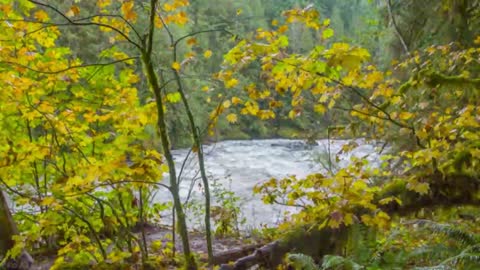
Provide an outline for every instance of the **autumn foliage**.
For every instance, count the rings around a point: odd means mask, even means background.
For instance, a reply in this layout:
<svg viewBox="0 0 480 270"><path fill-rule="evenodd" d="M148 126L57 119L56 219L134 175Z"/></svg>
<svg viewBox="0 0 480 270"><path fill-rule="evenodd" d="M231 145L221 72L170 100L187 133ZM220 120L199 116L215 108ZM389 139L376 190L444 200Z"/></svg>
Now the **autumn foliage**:
<svg viewBox="0 0 480 270"><path fill-rule="evenodd" d="M0 0L0 90L0 191L9 194L16 207L15 222L21 234L13 236L15 244L6 255L15 259L22 251L41 246L53 250L57 255L52 270L69 262L143 264L165 265L182 261L173 258L172 247L155 241L150 246L142 235L132 233L132 227L159 219L159 213L171 205L148 205L147 200L158 188L167 188L172 194L178 217L185 219L178 195L178 186L166 119L171 104L184 104L191 124L192 150L203 161L201 142L206 135L196 127L182 79L187 65L192 61L206 61L215 53L214 49L196 48L195 34L225 30L217 28L193 33L175 39L170 29L190 22L185 9L189 4L187 0L154 1L144 6L135 1L96 1L96 15L87 14L75 3L63 11L43 2L22 0L14 2ZM334 33L328 18L322 18L314 8L296 8L286 12L267 29L259 29L249 37L233 36L235 45L224 57L223 68L210 79L221 85L221 93L208 96L208 103L215 104L208 118L207 134L213 135L218 122L223 119L235 126L243 117L254 117L267 121L282 117L293 120L307 113L320 117L327 115L340 123L333 131L333 137L361 139L360 143L378 144L379 162L369 163L367 159L353 158L348 166L299 178L270 179L254 188L267 204L280 204L298 208L279 229L280 233L300 227L338 229L360 224L385 232L398 224L397 215L410 215L423 208L480 205L480 135L480 35L469 48L459 44L433 45L413 52L387 69L377 67L366 49L343 42L333 41ZM63 26L74 27L95 27L112 45L100 53L98 62L90 63L78 58L69 48L57 46ZM305 53L293 53L287 31L296 24L318 33L317 46ZM154 31L160 31L172 41L164 49L170 53L168 60L154 61ZM246 84L238 77L246 69L255 70L260 82ZM353 140L341 150L346 154L359 146L358 140ZM194 258L184 249L189 270L197 267ZM188 246L187 226L180 223L184 247ZM185 42L188 52L183 55L177 54L177 46ZM140 97L140 87L149 88L148 98ZM175 90L166 91L169 82L177 82ZM139 25L148 25L146 33L139 32ZM161 179L170 172L169 186ZM210 87L197 87L207 95ZM162 77L168 71L172 80Z"/></svg>

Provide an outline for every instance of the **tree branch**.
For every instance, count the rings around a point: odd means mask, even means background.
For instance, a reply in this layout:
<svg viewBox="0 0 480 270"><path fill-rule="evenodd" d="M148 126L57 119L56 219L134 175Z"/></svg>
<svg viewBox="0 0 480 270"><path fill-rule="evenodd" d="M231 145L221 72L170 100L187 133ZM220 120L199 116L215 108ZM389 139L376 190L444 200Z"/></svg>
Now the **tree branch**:
<svg viewBox="0 0 480 270"><path fill-rule="evenodd" d="M102 67L112 65L119 63L137 59L140 57L136 56L138 57L130 57L110 62L106 63L98 63L90 64L76 65L72 66L62 69L54 71L45 71L37 70L28 66L19 63L8 61L0 61L0 64L5 64L14 65L20 67L25 68L31 71L44 74L57 74L65 72L73 69L80 68L84 68L89 67L98 66Z"/></svg>
<svg viewBox="0 0 480 270"><path fill-rule="evenodd" d="M27 0L30 2L39 6L42 6L52 10L53 11L58 14L65 19L68 23L72 25L85 26L89 26L94 25L107 28L113 30L124 38L131 44L138 48L139 49L141 49L141 46L130 38L129 36L122 31L117 28L107 24L90 22L86 23L83 23L76 20L71 19L58 9L55 7L51 5L39 2L35 0ZM134 28L134 32L136 32Z"/></svg>
<svg viewBox="0 0 480 270"><path fill-rule="evenodd" d="M391 6L391 0L385 0L390 18L395 31L402 45L405 52L409 57L411 55L410 52L410 51L403 37L403 36L399 30L398 26L394 17L393 14Z"/></svg>

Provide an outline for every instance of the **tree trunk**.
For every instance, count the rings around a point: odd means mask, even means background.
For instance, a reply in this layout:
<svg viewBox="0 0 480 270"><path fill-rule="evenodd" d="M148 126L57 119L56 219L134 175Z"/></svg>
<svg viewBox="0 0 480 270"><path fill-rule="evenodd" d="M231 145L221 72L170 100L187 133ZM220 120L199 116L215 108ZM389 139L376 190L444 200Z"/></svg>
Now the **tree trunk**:
<svg viewBox="0 0 480 270"><path fill-rule="evenodd" d="M2 190L0 190L0 257L6 256L7 252L12 248L13 248L15 243L13 239L14 235L18 234L17 228L10 211L6 197ZM29 269L33 263L33 259L25 250L16 258L8 259L5 263L4 267L7 269L12 269L25 270Z"/></svg>
<svg viewBox="0 0 480 270"><path fill-rule="evenodd" d="M179 193L179 187L177 181L174 159L170 149L170 143L168 137L162 98L160 86L151 61L150 55L143 53L142 59L146 69L148 82L154 92L157 108L158 121L157 123L163 150L165 158L169 168L170 190L173 198L175 210L177 215L178 231L181 237L184 255L186 260L187 269L192 270L197 268L195 260L191 252L188 235L188 231L186 223L186 219Z"/></svg>
<svg viewBox="0 0 480 270"><path fill-rule="evenodd" d="M175 164L172 153L170 149L170 143L167 130L163 100L162 99L162 89L159 83L152 61L153 41L155 26L155 19L158 0L150 0L150 11L149 32L145 41L144 48L141 49L142 57L142 61L144 65L148 83L154 94L157 108L157 125L165 158L169 168L170 191L173 198L175 211L177 216L178 230L181 237L184 255L185 257L185 265L187 270L196 270L198 267L190 248L187 224L185 215L179 193L179 186L176 175Z"/></svg>

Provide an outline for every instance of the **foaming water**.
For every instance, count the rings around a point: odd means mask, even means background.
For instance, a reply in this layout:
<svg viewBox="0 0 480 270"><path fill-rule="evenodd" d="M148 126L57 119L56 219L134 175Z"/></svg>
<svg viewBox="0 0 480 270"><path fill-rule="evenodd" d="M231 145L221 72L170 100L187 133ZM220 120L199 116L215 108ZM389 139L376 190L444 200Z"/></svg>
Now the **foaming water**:
<svg viewBox="0 0 480 270"><path fill-rule="evenodd" d="M329 147L332 155L338 153L344 144L350 142L346 140L317 140L318 145L314 146L309 145L299 140L275 139L264 140L224 141L204 146L206 168L210 183L215 180L231 190L242 199L242 211L248 227L258 227L263 224L274 225L280 222L287 210L293 211L296 209L275 205L264 205L259 196L253 195L252 191L254 186L272 178L281 178L292 175L299 177L304 177L312 173L325 171L322 166L316 159L319 155L327 153ZM193 186L190 198L201 200L202 191L201 190L196 155L190 154L182 171L180 196L185 200L189 193L190 187ZM360 146L350 153L339 155L338 166L345 166L352 156L367 159L374 163L377 157L373 145L365 143L361 140L356 140ZM174 156L177 166L177 175L181 170L182 164L189 152L188 148L174 151ZM164 192L156 196L158 201L165 201L169 199ZM197 179L195 183L192 186L192 179Z"/></svg>

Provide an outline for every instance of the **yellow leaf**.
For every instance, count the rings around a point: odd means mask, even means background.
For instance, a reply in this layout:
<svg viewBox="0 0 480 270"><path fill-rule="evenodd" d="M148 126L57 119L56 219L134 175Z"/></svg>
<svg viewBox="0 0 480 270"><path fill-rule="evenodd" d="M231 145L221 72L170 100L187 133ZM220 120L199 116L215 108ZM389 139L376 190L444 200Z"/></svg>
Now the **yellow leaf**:
<svg viewBox="0 0 480 270"><path fill-rule="evenodd" d="M237 9L237 10L236 12L237 16L241 14L242 14L243 10L241 9Z"/></svg>
<svg viewBox="0 0 480 270"><path fill-rule="evenodd" d="M201 90L205 92L208 92L209 91L209 87L207 86L203 86Z"/></svg>
<svg viewBox="0 0 480 270"><path fill-rule="evenodd" d="M229 113L226 117L227 121L230 123L236 123L238 119L237 120L237 115L232 113L230 115Z"/></svg>
<svg viewBox="0 0 480 270"><path fill-rule="evenodd" d="M190 46L197 44L197 39L195 38L191 38L187 40L187 44Z"/></svg>
<svg viewBox="0 0 480 270"><path fill-rule="evenodd" d="M231 88L237 85L238 84L238 80L234 78L232 78L227 81L225 83L226 88Z"/></svg>
<svg viewBox="0 0 480 270"><path fill-rule="evenodd" d="M49 20L49 16L48 15L45 11L41 10L40 10L36 12L35 11L34 18L40 21L44 21L45 22Z"/></svg>
<svg viewBox="0 0 480 270"><path fill-rule="evenodd" d="M402 112L399 114L399 118L402 120L407 120L413 117L413 114L409 112Z"/></svg>
<svg viewBox="0 0 480 270"><path fill-rule="evenodd" d="M331 99L328 105L328 108L331 109L333 108L335 104L335 100L333 99Z"/></svg>
<svg viewBox="0 0 480 270"><path fill-rule="evenodd" d="M229 108L231 106L231 102L228 100L227 100L223 102L223 107L225 108Z"/></svg>
<svg viewBox="0 0 480 270"><path fill-rule="evenodd" d="M78 16L76 15L80 14L80 8L77 6L74 6L70 7L70 9L73 13L73 15Z"/></svg>
<svg viewBox="0 0 480 270"><path fill-rule="evenodd" d="M318 104L314 106L314 111L320 113L320 114L324 114L326 110L325 106L321 104Z"/></svg>
<svg viewBox="0 0 480 270"><path fill-rule="evenodd" d="M212 51L210 50L206 50L203 55L206 59L210 58L212 55Z"/></svg>
<svg viewBox="0 0 480 270"><path fill-rule="evenodd" d="M232 97L232 99L231 99L233 104L237 104L242 103L242 100L240 98L236 97Z"/></svg>
<svg viewBox="0 0 480 270"><path fill-rule="evenodd" d="M102 9L110 5L111 5L111 0L97 0L97 6L101 9Z"/></svg>
<svg viewBox="0 0 480 270"><path fill-rule="evenodd" d="M385 205L390 203L394 201L398 203L400 205L401 205L401 201L396 197L391 196L380 200L379 202L381 205Z"/></svg>
<svg viewBox="0 0 480 270"><path fill-rule="evenodd" d="M297 113L293 110L291 110L288 115L288 116L290 119L294 119L297 115Z"/></svg>
<svg viewBox="0 0 480 270"><path fill-rule="evenodd" d="M286 25L282 25L282 27L281 25L277 31L280 33L283 33L287 31L288 30L288 26Z"/></svg>
<svg viewBox="0 0 480 270"><path fill-rule="evenodd" d="M73 6L72 5L67 13L68 15L69 13L72 14L72 16L76 16L80 14L80 8L78 6L74 5Z"/></svg>
<svg viewBox="0 0 480 270"><path fill-rule="evenodd" d="M137 15L135 11L133 9L134 5L134 1L127 1L122 4L121 9L122 14L126 20L136 21Z"/></svg>
<svg viewBox="0 0 480 270"><path fill-rule="evenodd" d="M198 151L198 146L194 145L192 148L192 152L195 153L199 152Z"/></svg>
<svg viewBox="0 0 480 270"><path fill-rule="evenodd" d="M344 221L345 225L348 225L346 226L353 224L354 222L353 215L351 213L347 213L344 217Z"/></svg>
<svg viewBox="0 0 480 270"><path fill-rule="evenodd" d="M480 35L478 36L477 36L474 42L474 44L479 45L480 45Z"/></svg>
<svg viewBox="0 0 480 270"><path fill-rule="evenodd" d="M175 10L175 9L174 5L167 3L166 2L163 6L163 7L166 12L170 12Z"/></svg>
<svg viewBox="0 0 480 270"><path fill-rule="evenodd" d="M171 17L171 21L179 25L183 25L187 23L188 22L188 18L186 12L182 11L176 14Z"/></svg>
<svg viewBox="0 0 480 270"><path fill-rule="evenodd" d="M169 172L169 169L168 165L164 164L163 163L160 167L160 169L161 171L166 173Z"/></svg>
<svg viewBox="0 0 480 270"><path fill-rule="evenodd" d="M50 205L54 203L55 202L55 198L51 197L46 197L42 200L41 205Z"/></svg>
<svg viewBox="0 0 480 270"><path fill-rule="evenodd" d="M408 183L407 188L410 190L412 190L420 194L427 194L429 189L429 184L427 183L421 183L415 182L413 183Z"/></svg>
<svg viewBox="0 0 480 270"><path fill-rule="evenodd" d="M15 202L19 205L24 205L30 202L30 199L28 198L17 198Z"/></svg>
<svg viewBox="0 0 480 270"><path fill-rule="evenodd" d="M277 26L278 24L278 20L274 19L273 21L272 19L271 25L273 26Z"/></svg>
<svg viewBox="0 0 480 270"><path fill-rule="evenodd" d="M174 64L173 62L171 66L172 68L173 69L177 71L180 71L181 67L180 63L176 62L174 62Z"/></svg>

